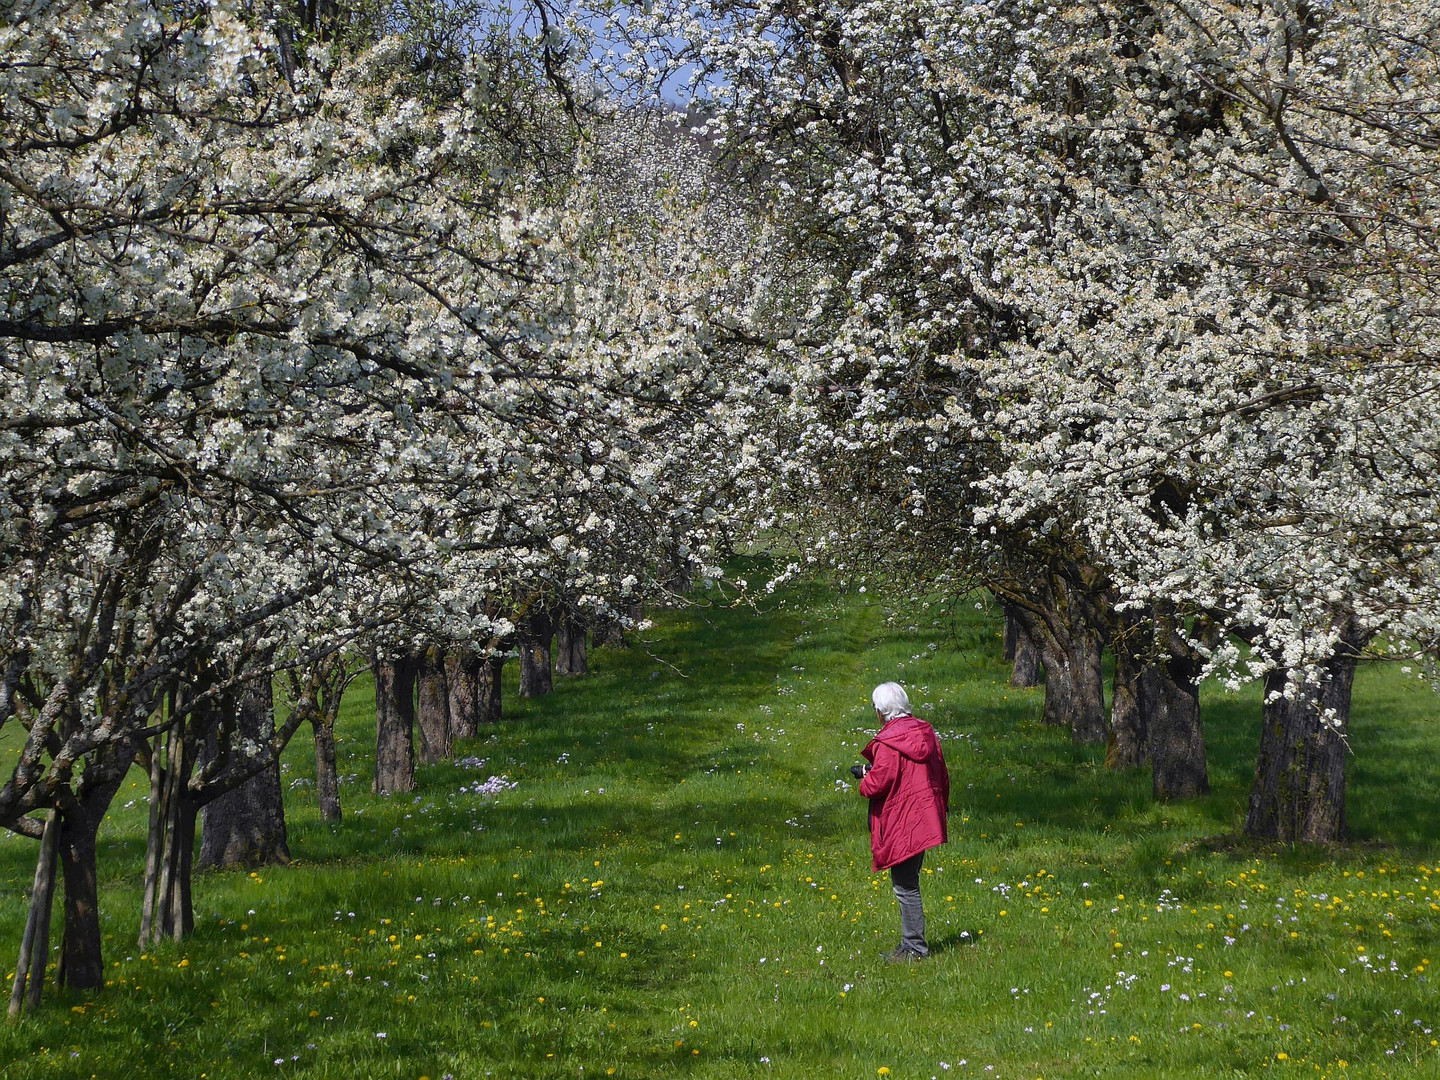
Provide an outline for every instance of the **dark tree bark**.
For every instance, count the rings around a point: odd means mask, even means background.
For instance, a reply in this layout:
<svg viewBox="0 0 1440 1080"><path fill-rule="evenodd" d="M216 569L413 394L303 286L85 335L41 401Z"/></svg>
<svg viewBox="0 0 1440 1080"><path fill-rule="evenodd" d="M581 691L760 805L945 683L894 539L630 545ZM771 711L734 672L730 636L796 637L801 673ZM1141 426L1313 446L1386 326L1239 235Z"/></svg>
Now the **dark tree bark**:
<svg viewBox="0 0 1440 1080"><path fill-rule="evenodd" d="M290 672L291 691L297 710L302 708L308 695L313 694L314 707L310 717L315 750L317 798L322 820L332 823L341 821L342 811L340 797L335 728L345 691L360 670L353 659L343 654L333 654L318 661L302 675L297 672Z"/></svg>
<svg viewBox="0 0 1440 1080"><path fill-rule="evenodd" d="M1260 839L1321 844L1333 843L1345 838L1346 754L1345 732L1348 727L1355 670L1363 639L1352 633L1343 638L1336 654L1325 664L1320 680L1305 682L1285 697L1289 673L1281 668L1266 676L1261 741L1244 833Z"/></svg>
<svg viewBox="0 0 1440 1080"><path fill-rule="evenodd" d="M208 868L288 864L290 859L278 758L273 760L239 784L205 802L201 811L201 844L198 866ZM197 765L204 771L216 762L217 755L226 755L216 779L224 784L226 775L253 769L253 758L236 748L236 744L268 748L275 734L273 688L268 657L263 665L266 674L247 683L235 697L234 724L217 724L207 737ZM221 740L228 738L231 746L221 746Z"/></svg>
<svg viewBox="0 0 1440 1080"><path fill-rule="evenodd" d="M1152 770L1153 797L1160 800L1174 800L1201 796L1209 790L1205 747L1199 709L1198 660L1188 649L1172 649L1143 668L1138 679L1138 699L1146 730Z"/></svg>
<svg viewBox="0 0 1440 1080"><path fill-rule="evenodd" d="M198 737L207 720L187 724L185 718L192 710L172 710L172 721L167 731L158 736L152 759L152 805L158 805L158 814L152 814L152 835L147 847L147 890L142 914L141 947L169 938L179 941L193 931L193 908L191 886L195 834L199 807L188 786L198 757ZM148 879L152 851L155 870L153 888ZM164 766L155 769L154 762L160 758L161 742L164 746Z"/></svg>
<svg viewBox="0 0 1440 1080"><path fill-rule="evenodd" d="M477 673L477 688L476 695L478 710L478 722L482 724L498 723L502 718L502 675L505 657L499 654L486 658L481 664Z"/></svg>
<svg viewBox="0 0 1440 1080"><path fill-rule="evenodd" d="M1102 660L1104 643L1093 610L1095 599L1071 584L1057 572L1040 576L1027 597L1013 599L1016 616L1038 648L1045 675L1044 724L1069 728L1075 744L1105 743L1108 719L1105 710Z"/></svg>
<svg viewBox="0 0 1440 1080"><path fill-rule="evenodd" d="M572 611L567 609L561 613L556 626L556 642L555 669L558 674L572 676L588 674L588 660L586 644L587 627L584 621Z"/></svg>
<svg viewBox="0 0 1440 1080"><path fill-rule="evenodd" d="M1132 636L1118 636L1113 648L1115 663L1112 682L1110 736L1107 745L1106 766L1114 771L1135 768L1147 761L1149 753L1145 714L1140 705L1139 679L1142 668L1132 631Z"/></svg>
<svg viewBox="0 0 1440 1080"><path fill-rule="evenodd" d="M143 949L168 937L179 942L193 930L193 910L191 882L198 805L188 786L195 764L197 747L184 717L172 704L170 725L156 737L156 744L151 750L151 820L147 848L146 872L139 943Z"/></svg>
<svg viewBox="0 0 1440 1080"><path fill-rule="evenodd" d="M481 689L483 661L476 651L466 648L449 650L445 660L445 675L448 694L448 709L451 738L456 739L474 738L481 720Z"/></svg>
<svg viewBox="0 0 1440 1080"><path fill-rule="evenodd" d="M428 764L448 759L452 756L451 723L445 657L444 651L440 647L431 645L422 655L418 677L418 701L417 716L420 739L419 758L421 763Z"/></svg>
<svg viewBox="0 0 1440 1080"><path fill-rule="evenodd" d="M1046 724L1069 727L1074 743L1104 743L1107 738L1101 641L1098 635L1084 627L1064 639L1050 642L1041 648L1046 690L1043 719Z"/></svg>
<svg viewBox="0 0 1440 1080"><path fill-rule="evenodd" d="M338 768L334 729L335 717L322 712L317 714L312 723L316 762L316 782L317 796L322 820L333 823L341 820L342 810L339 794Z"/></svg>
<svg viewBox="0 0 1440 1080"><path fill-rule="evenodd" d="M375 666L375 682L377 725L377 751L374 791L382 795L414 790L414 745L416 660L408 655L395 660L379 660Z"/></svg>
<svg viewBox="0 0 1440 1080"><path fill-rule="evenodd" d="M104 986L104 963L98 901L97 832L134 759L133 744L129 739L103 745L93 752L77 787L75 804L62 812L58 842L59 861L64 883L63 930L58 982L63 985L82 990L98 989Z"/></svg>
<svg viewBox="0 0 1440 1080"><path fill-rule="evenodd" d="M540 610L533 612L522 620L518 634L520 661L520 694L524 697L538 697L551 693L553 686L551 644L553 633L553 622L549 611Z"/></svg>
<svg viewBox="0 0 1440 1080"><path fill-rule="evenodd" d="M39 1005L49 954L49 929L54 892L60 819L59 811L51 809L48 814L42 834L30 899L8 1007L8 1015L13 1020L27 1007L32 1013Z"/></svg>
<svg viewBox="0 0 1440 1080"><path fill-rule="evenodd" d="M688 593L693 587L693 576L690 562L677 554L671 560L672 564L667 575L667 588L672 594L681 595Z"/></svg>
<svg viewBox="0 0 1440 1080"><path fill-rule="evenodd" d="M1040 653L1032 637L1013 605L1005 604L1005 657L1012 662L1010 686L1020 688L1040 686L1042 669Z"/></svg>
<svg viewBox="0 0 1440 1080"><path fill-rule="evenodd" d="M598 648L603 646L616 647L623 647L625 643L623 628L618 619L610 617L600 617L593 620L591 625L593 646Z"/></svg>
<svg viewBox="0 0 1440 1080"><path fill-rule="evenodd" d="M141 742L138 747L150 770L151 806L139 940L142 948L168 937L180 941L192 932L194 924L192 889L196 828L202 808L232 793L258 776L270 774L278 798L278 757L297 729L315 715L319 684L312 678L283 726L275 729L270 656L251 652L242 659L244 676L217 664L197 663L190 682L172 687L163 715L164 727L153 743ZM279 813L279 823L264 820L258 829L264 838L260 850L288 860L283 831L283 811L278 803L261 814ZM213 829L223 837L232 833L227 824L237 816L254 822L255 800L247 798L235 815L212 818ZM243 829L233 832L253 843L253 832Z"/></svg>

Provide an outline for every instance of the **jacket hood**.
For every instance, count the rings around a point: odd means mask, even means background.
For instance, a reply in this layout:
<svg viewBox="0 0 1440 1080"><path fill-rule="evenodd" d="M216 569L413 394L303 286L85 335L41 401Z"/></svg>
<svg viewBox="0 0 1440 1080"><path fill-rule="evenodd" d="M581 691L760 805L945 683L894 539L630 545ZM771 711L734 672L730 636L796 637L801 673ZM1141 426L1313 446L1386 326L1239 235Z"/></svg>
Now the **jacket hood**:
<svg viewBox="0 0 1440 1080"><path fill-rule="evenodd" d="M922 762L938 753L938 742L933 729L928 723L915 717L906 715L890 719L875 736L876 741L886 744L911 760Z"/></svg>

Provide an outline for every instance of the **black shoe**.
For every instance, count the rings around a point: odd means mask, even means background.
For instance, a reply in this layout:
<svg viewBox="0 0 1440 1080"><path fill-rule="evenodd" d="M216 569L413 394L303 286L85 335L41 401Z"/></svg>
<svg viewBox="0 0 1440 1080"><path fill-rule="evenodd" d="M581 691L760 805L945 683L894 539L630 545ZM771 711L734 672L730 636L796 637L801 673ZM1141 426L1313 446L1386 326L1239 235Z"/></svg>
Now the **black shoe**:
<svg viewBox="0 0 1440 1080"><path fill-rule="evenodd" d="M926 959L928 955L905 947L901 946L881 955L888 961L898 963L920 961Z"/></svg>

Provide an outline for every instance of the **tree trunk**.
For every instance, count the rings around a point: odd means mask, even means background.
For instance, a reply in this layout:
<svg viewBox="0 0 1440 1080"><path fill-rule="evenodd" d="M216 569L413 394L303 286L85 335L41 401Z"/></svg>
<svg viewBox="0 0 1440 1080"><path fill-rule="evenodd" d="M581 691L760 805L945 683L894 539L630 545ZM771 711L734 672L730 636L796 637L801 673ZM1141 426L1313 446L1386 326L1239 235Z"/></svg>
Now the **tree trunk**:
<svg viewBox="0 0 1440 1080"><path fill-rule="evenodd" d="M63 930L59 976L59 984L82 990L100 989L104 984L104 963L98 903L97 832L129 769L134 756L133 743L128 739L103 745L92 752L77 789L76 805L61 816L58 850L64 885Z"/></svg>
<svg viewBox="0 0 1440 1080"><path fill-rule="evenodd" d="M439 646L430 646L422 656L418 678L418 705L417 716L420 739L419 757L420 763L429 764L448 759L452 756L451 723L444 651Z"/></svg>
<svg viewBox="0 0 1440 1080"><path fill-rule="evenodd" d="M1041 683L1041 656L1034 639L1011 604L1005 606L1005 657L1012 662L1010 685L1019 688L1036 687Z"/></svg>
<svg viewBox="0 0 1440 1080"><path fill-rule="evenodd" d="M194 923L192 888L193 864L198 808L188 792L182 792L173 825L173 837L169 854L171 866L169 885L166 895L162 895L163 916L160 932L178 943L193 931Z"/></svg>
<svg viewBox="0 0 1440 1080"><path fill-rule="evenodd" d="M182 715L172 711L175 718L167 732L158 737L152 760L151 806L158 804L158 811L152 813L150 834L147 840L146 884L141 923L140 947L145 948L168 937L178 942L193 930L193 905L191 899L191 875L198 805L188 788L197 755L191 738L187 738ZM164 765L160 766L161 741L164 745Z"/></svg>
<svg viewBox="0 0 1440 1080"><path fill-rule="evenodd" d="M520 673L520 694L524 697L538 697L551 693L553 686L551 650L551 641L553 634L552 621L549 612L541 611L531 615L522 622L519 633Z"/></svg>
<svg viewBox="0 0 1440 1080"><path fill-rule="evenodd" d="M561 616L556 627L556 646L555 669L558 674L572 676L589 674L586 642L586 624L571 611L564 611Z"/></svg>
<svg viewBox="0 0 1440 1080"><path fill-rule="evenodd" d="M184 785L188 773L183 764L183 739L181 733L181 723L177 718L163 737L165 745L165 766L160 775L161 790L158 794L160 813L153 821L156 827L152 832L147 848L153 843L155 850L156 882L153 892L148 893L152 908L142 915L142 949L158 942L168 935L173 925L173 898L180 866L176 837L183 817ZM152 788L152 802L158 795ZM147 851L147 866L151 854Z"/></svg>
<svg viewBox="0 0 1440 1080"><path fill-rule="evenodd" d="M312 722L316 763L316 789L322 820L333 823L341 821L342 814L338 785L338 769L334 730L335 717L326 709L318 713Z"/></svg>
<svg viewBox="0 0 1440 1080"><path fill-rule="evenodd" d="M1135 641L1118 639L1113 649L1115 666L1113 672L1110 736L1107 744L1106 765L1113 770L1123 770L1137 767L1147 761L1149 752L1145 716L1140 704L1139 683L1141 664L1135 652Z"/></svg>
<svg viewBox="0 0 1440 1080"><path fill-rule="evenodd" d="M483 660L477 672L477 692L478 722L485 724L498 723L502 718L502 675L505 659L504 655L494 655Z"/></svg>
<svg viewBox="0 0 1440 1080"><path fill-rule="evenodd" d="M481 704L480 700L483 662L477 652L467 649L451 649L445 657L445 678L448 695L448 713L452 740L474 738L481 720Z"/></svg>
<svg viewBox="0 0 1440 1080"><path fill-rule="evenodd" d="M198 865L202 868L288 864L290 859L278 760L272 760L267 767L225 792L208 801L201 811L201 846ZM199 764L211 761L222 751L229 758L223 772L249 770L253 759L238 748L252 743L267 749L275 734L273 684L268 673L245 684L236 701L231 746L222 749L218 744L219 733L213 728L206 739Z"/></svg>
<svg viewBox="0 0 1440 1080"><path fill-rule="evenodd" d="M1152 783L1154 798L1167 801L1201 796L1209 790L1206 754L1199 709L1198 662L1191 654L1177 655L1172 652L1141 669L1138 681L1138 703L1146 733L1152 769Z"/></svg>
<svg viewBox="0 0 1440 1080"><path fill-rule="evenodd" d="M381 795L414 790L414 735L415 713L414 699L416 663L413 657L405 656L393 661L379 660L375 666L375 688L377 723L377 751L374 791Z"/></svg>
<svg viewBox="0 0 1440 1080"><path fill-rule="evenodd" d="M49 955L49 928L53 899L60 820L59 811L52 809L47 816L39 850L30 900L8 1008L8 1016L14 1020L27 1007L32 1013L39 1005Z"/></svg>
<svg viewBox="0 0 1440 1080"><path fill-rule="evenodd" d="M1092 610L1095 598L1068 582L1062 574L1050 572L1039 576L1025 598L1012 599L1014 615L1038 650L1045 675L1044 724L1068 728L1075 744L1105 743L1107 734L1102 661L1104 644Z"/></svg>
<svg viewBox="0 0 1440 1080"><path fill-rule="evenodd" d="M1055 641L1042 648L1041 656L1044 667L1046 692L1043 719L1046 724L1070 728L1073 742L1078 744L1103 743L1107 739L1101 645L1098 635L1088 630L1082 630L1063 642Z"/></svg>
<svg viewBox="0 0 1440 1080"><path fill-rule="evenodd" d="M62 816L61 837L59 848L64 887L63 917L64 923L58 983L80 990L97 989L104 985L104 966L98 907L96 840L99 822L90 820L87 814L78 813Z"/></svg>
<svg viewBox="0 0 1440 1080"><path fill-rule="evenodd" d="M143 878L141 923L138 940L139 945L143 950L150 942L154 927L154 918L159 882L161 839L163 832L161 823L164 812L164 797L167 791L167 782L160 747L167 736L157 735L150 759L149 780L149 807L145 865ZM170 712L173 716L173 699Z"/></svg>
<svg viewBox="0 0 1440 1080"><path fill-rule="evenodd" d="M1307 682L1286 695L1288 672L1280 668L1266 676L1261 743L1244 832L1249 836L1269 840L1325 844L1345 838L1346 752L1345 733L1348 727L1357 653L1363 642L1353 637L1343 640L1337 654L1326 663L1320 683Z"/></svg>
<svg viewBox="0 0 1440 1080"><path fill-rule="evenodd" d="M604 646L623 647L625 643L623 628L619 619L607 616L603 616L593 619L592 624L592 645L598 648Z"/></svg>
<svg viewBox="0 0 1440 1080"><path fill-rule="evenodd" d="M693 587L693 577L691 564L688 560L676 554L673 558L668 574L667 587L672 594L681 595L688 593Z"/></svg>

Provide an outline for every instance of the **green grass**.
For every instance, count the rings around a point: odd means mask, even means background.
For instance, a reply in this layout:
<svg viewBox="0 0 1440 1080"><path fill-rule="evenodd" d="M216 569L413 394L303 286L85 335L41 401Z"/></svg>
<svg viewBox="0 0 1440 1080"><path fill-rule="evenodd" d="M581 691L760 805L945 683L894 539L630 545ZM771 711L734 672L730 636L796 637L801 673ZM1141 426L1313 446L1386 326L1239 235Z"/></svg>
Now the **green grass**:
<svg viewBox="0 0 1440 1080"><path fill-rule="evenodd" d="M1440 907L1440 794L1431 779L1440 741L1434 697L1392 669L1365 668L1357 684L1350 816L1356 842L1338 851L1264 848L1237 838L1258 736L1258 694L1205 694L1213 794L1188 805L1154 805L1146 774L1108 774L1098 755L1039 725L1040 691L1009 690L993 611L924 609L892 615L873 598L830 595L813 586L766 602L764 613L704 607L662 614L642 647L597 652L592 677L560 681L551 698L526 703L507 686L507 721L459 750L486 765L424 767L414 796L383 799L368 794L374 732L368 688L357 687L341 721L344 822L334 829L317 818L308 743L297 740L284 762L293 867L196 876L197 932L184 945L136 949L144 804L141 777L122 790L101 839L102 894L111 988L83 998L50 992L41 1015L0 1028L0 1077L490 1077L1001 1077L1440 1076L1440 1017L1431 969ZM873 726L869 688L898 677L942 734L954 784L950 845L928 856L923 886L935 958L920 965L886 965L878 955L897 940L898 917L886 878L870 873L862 800L842 782ZM35 851L32 840L0 838L0 940L13 963ZM517 785L491 798L461 789L502 773Z"/></svg>

